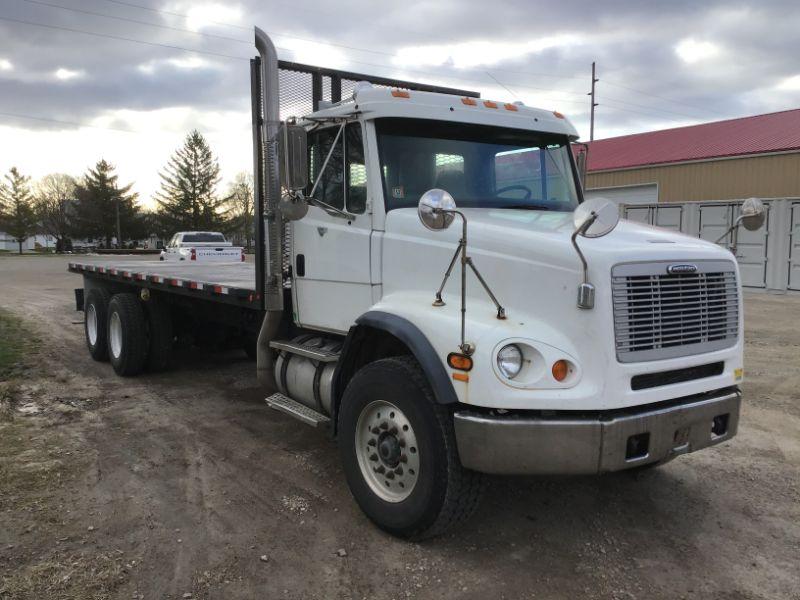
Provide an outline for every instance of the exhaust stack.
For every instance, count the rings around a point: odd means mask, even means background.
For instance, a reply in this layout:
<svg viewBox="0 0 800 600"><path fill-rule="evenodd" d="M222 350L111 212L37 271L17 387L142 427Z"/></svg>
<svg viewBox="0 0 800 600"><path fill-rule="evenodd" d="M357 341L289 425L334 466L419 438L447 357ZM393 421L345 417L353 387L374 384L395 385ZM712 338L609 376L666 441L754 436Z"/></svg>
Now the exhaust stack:
<svg viewBox="0 0 800 600"><path fill-rule="evenodd" d="M278 209L280 195L278 131L280 127L278 58L274 44L265 32L255 27L255 44L260 56L258 78L260 86L253 88L253 115L254 135L261 140L259 147L254 148L254 169L257 203L258 231L263 232L256 249L261 255L257 260L257 271L263 270L262 284L259 292L263 294L265 314L257 342L257 372L259 381L271 390L276 389L273 374L273 351L269 346L270 342L278 337L284 309L282 263L284 224Z"/></svg>

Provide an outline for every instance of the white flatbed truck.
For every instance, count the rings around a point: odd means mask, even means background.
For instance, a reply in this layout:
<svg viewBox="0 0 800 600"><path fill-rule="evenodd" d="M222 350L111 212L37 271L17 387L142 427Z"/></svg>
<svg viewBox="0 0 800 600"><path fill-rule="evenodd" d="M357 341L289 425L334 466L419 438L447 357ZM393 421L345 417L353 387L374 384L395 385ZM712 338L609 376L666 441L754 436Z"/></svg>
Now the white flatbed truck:
<svg viewBox="0 0 800 600"><path fill-rule="evenodd" d="M730 252L704 241L618 219L617 207L604 201L584 201L573 146L578 133L562 114L481 98L477 94L278 61L272 41L256 29L258 56L251 61L257 244L255 264L204 265L105 261L71 262L70 270L83 275L84 286L75 293L85 315L87 344L95 359L109 358L121 376L164 367L176 330L214 325L250 344L269 405L311 425L326 427L337 441L351 494L371 520L394 535L414 539L434 535L468 517L479 502L484 474L586 474L650 467L730 439L737 431L743 363L742 303L738 266ZM753 207L741 215L746 227L755 226L764 215ZM313 106L301 107L303 96L313 97Z"/></svg>

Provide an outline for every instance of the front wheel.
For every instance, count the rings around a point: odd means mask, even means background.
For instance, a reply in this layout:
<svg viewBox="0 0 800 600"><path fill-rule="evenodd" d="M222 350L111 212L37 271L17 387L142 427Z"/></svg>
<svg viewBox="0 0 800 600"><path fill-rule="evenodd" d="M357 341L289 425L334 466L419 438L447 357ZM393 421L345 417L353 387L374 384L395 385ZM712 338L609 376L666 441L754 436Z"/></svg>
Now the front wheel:
<svg viewBox="0 0 800 600"><path fill-rule="evenodd" d="M353 378L345 391L339 415L339 442L344 471L352 494L365 514L380 527L393 535L410 539L421 539L434 536L470 516L479 503L483 488L482 476L462 467L458 457L451 413L447 408L436 403L429 385L418 363L411 357L399 357L379 360L364 367Z"/></svg>

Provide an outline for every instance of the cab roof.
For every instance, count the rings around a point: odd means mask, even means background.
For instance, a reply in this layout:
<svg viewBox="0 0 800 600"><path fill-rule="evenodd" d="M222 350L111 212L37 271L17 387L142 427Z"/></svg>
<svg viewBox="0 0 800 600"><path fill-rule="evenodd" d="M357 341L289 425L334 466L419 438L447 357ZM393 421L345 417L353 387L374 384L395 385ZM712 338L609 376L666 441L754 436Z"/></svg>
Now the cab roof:
<svg viewBox="0 0 800 600"><path fill-rule="evenodd" d="M365 82L359 82L351 98L323 108L304 117L309 120L347 117L359 114L368 119L392 117L439 120L528 130L566 135L573 141L579 137L576 129L567 118L560 113L526 106L519 102L512 103L439 93L377 87Z"/></svg>

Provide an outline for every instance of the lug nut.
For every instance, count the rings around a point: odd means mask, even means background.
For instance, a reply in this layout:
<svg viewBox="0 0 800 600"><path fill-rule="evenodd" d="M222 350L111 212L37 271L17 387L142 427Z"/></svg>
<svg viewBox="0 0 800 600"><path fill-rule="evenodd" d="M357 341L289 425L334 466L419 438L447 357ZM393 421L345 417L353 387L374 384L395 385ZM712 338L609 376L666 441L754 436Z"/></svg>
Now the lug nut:
<svg viewBox="0 0 800 600"><path fill-rule="evenodd" d="M377 454L374 454L374 453L370 455L369 460L374 462L378 460L378 458Z"/></svg>

